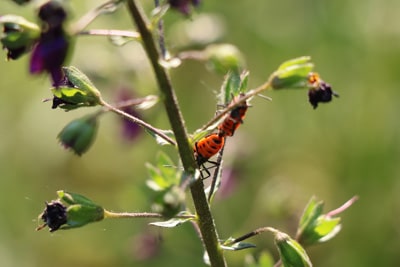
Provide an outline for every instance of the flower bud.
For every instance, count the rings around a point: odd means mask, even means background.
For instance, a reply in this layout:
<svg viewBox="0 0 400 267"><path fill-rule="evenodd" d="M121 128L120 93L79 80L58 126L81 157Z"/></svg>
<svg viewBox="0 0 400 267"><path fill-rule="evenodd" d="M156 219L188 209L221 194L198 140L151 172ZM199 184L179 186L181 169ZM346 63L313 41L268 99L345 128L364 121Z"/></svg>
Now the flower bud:
<svg viewBox="0 0 400 267"><path fill-rule="evenodd" d="M312 70L314 66L310 61L312 59L309 57L300 57L285 62L279 66L277 70L273 74L271 82L272 89L295 88L302 88L306 87L307 79L308 79L308 75Z"/></svg>
<svg viewBox="0 0 400 267"><path fill-rule="evenodd" d="M32 1L30 0L14 0L12 1L20 5L23 5L28 3Z"/></svg>
<svg viewBox="0 0 400 267"><path fill-rule="evenodd" d="M236 46L229 44L216 44L214 45L209 45L205 50L206 58L208 59L208 63L209 67L218 73L225 75L227 72L232 71L240 72L240 70L244 67L245 63L244 57L240 51Z"/></svg>
<svg viewBox="0 0 400 267"><path fill-rule="evenodd" d="M40 30L39 26L33 23L28 21L24 18L19 16L13 15L5 15L0 17L0 24L3 24L3 33L0 40L3 46L3 48L7 50L7 59L15 60L25 53L29 52L34 44L39 39L40 35Z"/></svg>
<svg viewBox="0 0 400 267"><path fill-rule="evenodd" d="M296 238L302 245L307 246L327 241L334 237L341 230L340 217L334 217L328 214L323 214L323 201L318 201L314 198L312 198L307 205L300 220L297 233Z"/></svg>
<svg viewBox="0 0 400 267"><path fill-rule="evenodd" d="M81 195L73 193L69 193L61 190L57 192L59 198L46 204L46 208L39 216L45 223L36 229L40 230L47 226L48 226L51 232L61 229L68 229L80 227L92 222L101 221L104 217L104 209L87 198Z"/></svg>
<svg viewBox="0 0 400 267"><path fill-rule="evenodd" d="M275 234L275 242L278 248L279 252L284 267L293 267L291 266L300 267L311 267L312 264L306 252L302 246L298 242L291 238L286 234L282 232L276 231Z"/></svg>
<svg viewBox="0 0 400 267"><path fill-rule="evenodd" d="M95 106L100 103L100 93L86 75L76 68L72 66L67 67L63 67L64 77L60 84L56 87L51 89L54 96L52 108L54 109L59 107L67 111L81 107Z"/></svg>
<svg viewBox="0 0 400 267"><path fill-rule="evenodd" d="M75 120L66 125L60 133L59 132L58 138L61 143L65 148L70 149L76 154L80 156L88 150L96 137L98 126L97 117L93 116L87 116Z"/></svg>
<svg viewBox="0 0 400 267"><path fill-rule="evenodd" d="M160 213L167 218L171 218L177 214L178 212L182 210L184 203L185 199L185 195L183 191L179 186L174 185L163 191L159 192L151 208L156 212Z"/></svg>

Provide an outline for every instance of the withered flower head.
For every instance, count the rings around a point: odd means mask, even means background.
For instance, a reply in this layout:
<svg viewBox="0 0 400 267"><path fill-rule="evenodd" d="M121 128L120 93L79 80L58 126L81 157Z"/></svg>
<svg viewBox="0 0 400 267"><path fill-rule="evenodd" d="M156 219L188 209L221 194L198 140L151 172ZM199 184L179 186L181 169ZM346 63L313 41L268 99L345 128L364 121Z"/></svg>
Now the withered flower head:
<svg viewBox="0 0 400 267"><path fill-rule="evenodd" d="M42 214L41 213L40 217L44 222L44 224L38 227L37 230L39 230L47 226L49 227L51 233L52 232L58 230L61 226L67 223L67 209L60 201L56 200L55 200L48 203L46 201L46 207Z"/></svg>
<svg viewBox="0 0 400 267"><path fill-rule="evenodd" d="M310 88L308 92L309 101L315 110L318 106L318 103L326 103L331 101L332 100L332 96L339 97L337 93L332 90L331 85L322 80L317 73L310 73L309 76L308 80Z"/></svg>

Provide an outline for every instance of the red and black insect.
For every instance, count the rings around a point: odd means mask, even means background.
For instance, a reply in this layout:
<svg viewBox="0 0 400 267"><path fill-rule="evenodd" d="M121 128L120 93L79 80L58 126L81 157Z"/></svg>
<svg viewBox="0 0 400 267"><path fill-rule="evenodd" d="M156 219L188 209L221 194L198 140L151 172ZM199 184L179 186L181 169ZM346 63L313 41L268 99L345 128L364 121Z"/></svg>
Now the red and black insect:
<svg viewBox="0 0 400 267"><path fill-rule="evenodd" d="M233 136L236 130L243 122L246 112L248 108L248 105L246 101L244 101L238 106L231 110L231 112L229 113L218 127L218 132L220 135L227 136ZM236 102L238 97L235 97L232 101L232 105ZM243 92L239 97L244 96Z"/></svg>
<svg viewBox="0 0 400 267"><path fill-rule="evenodd" d="M210 174L208 170L204 165L204 163L209 162L215 164L213 165L218 165L218 163L209 160L210 158L216 154L223 148L225 141L225 136L218 133L213 133L211 134L206 136L194 144L194 152L197 163L199 167L203 167L203 168L209 177Z"/></svg>

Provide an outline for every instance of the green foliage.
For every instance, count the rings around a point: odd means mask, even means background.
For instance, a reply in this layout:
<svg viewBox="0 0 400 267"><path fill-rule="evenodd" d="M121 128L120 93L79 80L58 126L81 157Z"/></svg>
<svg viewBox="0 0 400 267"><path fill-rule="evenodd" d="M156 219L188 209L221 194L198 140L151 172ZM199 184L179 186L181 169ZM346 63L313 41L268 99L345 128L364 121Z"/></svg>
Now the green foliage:
<svg viewBox="0 0 400 267"><path fill-rule="evenodd" d="M63 67L65 78L62 85L55 87L51 89L54 96L53 101L53 108L59 107L68 111L78 108L83 107L95 106L101 104L101 94L87 76L79 70L72 66L67 67Z"/></svg>
<svg viewBox="0 0 400 267"><path fill-rule="evenodd" d="M3 26L3 32L0 41L4 48L8 50L7 57L9 59L17 59L22 55L30 50L34 44L38 39L40 35L40 28L38 25L27 20L23 17L14 15L5 15L0 17L0 22Z"/></svg>
<svg viewBox="0 0 400 267"><path fill-rule="evenodd" d="M284 267L311 267L312 264L306 252L302 246L296 241L286 234L277 230L274 234L275 234L275 241Z"/></svg>
<svg viewBox="0 0 400 267"><path fill-rule="evenodd" d="M146 167L148 172L149 178L147 182L148 187L155 191L162 191L175 185L178 185L181 177L182 172L175 166L173 162L168 155L160 151L156 157L156 164L155 166L149 163L146 163Z"/></svg>
<svg viewBox="0 0 400 267"><path fill-rule="evenodd" d="M172 228L181 225L186 222L193 220L193 218L173 218L166 221L155 222L151 222L150 225L166 228ZM184 215L189 215L191 214L186 211L182 211L176 214L177 217Z"/></svg>
<svg viewBox="0 0 400 267"><path fill-rule="evenodd" d="M171 88L167 69L180 66L181 58L162 55L149 49L149 39L155 47L154 39L163 38L162 22L168 10L164 6L156 9L149 24L145 15L135 13L136 1L128 1L128 9L141 33L133 34L120 31L108 31L103 34L122 46L131 40L141 40L152 64L156 66L155 71L157 83L162 89L160 94L167 111L174 110L176 116L169 119L175 131L167 130L160 130L150 125L140 122L123 110L136 104L124 105L118 102L113 107L103 100L100 92L86 75L75 67L63 67L64 77L62 84L52 89L54 95L53 108L59 107L68 111L81 107L102 106L98 112L73 121L62 130L58 137L63 145L79 155L85 153L90 147L96 137L99 115L111 111L142 125L155 139L160 146L167 143L177 147L184 164L185 157L193 160L193 155L183 153L182 144L187 143L186 130L180 116L180 108L177 104L174 93L169 96L164 89ZM215 187L205 187L199 175L203 167L185 164L185 170L177 165L164 153L159 153L156 158L156 165L146 164L149 177L147 184L152 191L152 208L155 213L147 213L142 216L156 218L164 217L170 220L149 224L170 229L191 220L201 232L200 240L205 244L208 261L215 266L223 265L214 263L224 259L220 249L236 251L254 247L253 244L242 242L245 238L273 229L266 227L261 231L254 231L248 237L241 239L230 238L220 244L209 205L216 191L220 188L222 176L222 162L215 172ZM208 126L195 132L191 139L193 143L216 129L221 122L227 118L240 125L245 115L230 118L238 104L246 104L254 96L267 89L302 88L307 87L307 79L314 66L310 57L302 57L284 62L262 85L252 90L248 90L249 71L244 70L244 56L233 44L212 44L195 51L203 56L197 60L207 64L218 74L226 75L221 90L219 101L225 108L220 117L212 118ZM340 218L334 218L335 213L322 214L322 203L311 200L300 221L296 240L284 233L274 229L275 240L283 265L287 267L311 266L311 262L303 246L324 242L336 235L340 229ZM51 231L78 227L101 220L105 217L103 208L80 194L58 191L59 199L46 204L46 208L51 207L40 216ZM82 30L99 15L115 12L125 0L106 2L89 13L87 17L75 25L71 32L74 37L83 34L91 34ZM24 36L20 28L7 24L9 34L2 42L7 49L24 47L32 45L35 36ZM257 262L248 266L273 267L272 257L267 254L262 254ZM187 208L186 190L190 187L197 215L191 215ZM66 216L62 221L53 221L54 210ZM142 101L144 109L152 107L156 101ZM165 49L164 44L160 39L160 50ZM115 214L108 212L107 216L117 218ZM225 138L225 137L218 128L218 136ZM207 194L208 198L194 197ZM215 106L214 103L203 107ZM242 145L243 151L248 148ZM246 142L251 143L250 137Z"/></svg>
<svg viewBox="0 0 400 267"><path fill-rule="evenodd" d="M43 218L44 224L36 229L38 230L48 226L51 232L61 229L68 229L80 227L92 222L96 222L102 220L104 217L104 209L99 205L93 202L89 199L79 194L67 192L62 190L57 191L58 199L51 201L48 205L46 202L46 208L42 214L38 217Z"/></svg>
<svg viewBox="0 0 400 267"><path fill-rule="evenodd" d="M302 88L306 87L306 83L309 73L313 71L314 65L311 61L310 57L305 56L286 61L278 67L277 71L274 72L272 76L272 83L271 85L273 89L294 88Z"/></svg>
<svg viewBox="0 0 400 267"><path fill-rule="evenodd" d="M249 71L244 71L241 73L239 73L235 71L229 71L225 77L224 81L221 87L220 101L222 102L222 105L226 105L230 103L232 101L232 97L238 96L241 93L245 93L247 90L249 75Z"/></svg>
<svg viewBox="0 0 400 267"><path fill-rule="evenodd" d="M245 64L243 55L241 53L238 48L230 44L219 44L215 45L210 45L206 48L205 53L208 65L211 69L220 74L225 74L230 71L239 73L243 68Z"/></svg>
<svg viewBox="0 0 400 267"><path fill-rule="evenodd" d="M225 250L232 251L242 250L250 248L254 248L257 247L253 244L242 242L231 242L235 240L232 238L228 238L226 241L222 242L221 247L221 248Z"/></svg>
<svg viewBox="0 0 400 267"><path fill-rule="evenodd" d="M155 167L149 163L146 164L148 174L150 178L147 181L147 186L155 192L152 207L153 211L160 213L167 218L171 218L180 212L184 207L185 195L183 189L177 185L179 185L183 172L174 166L173 162L164 152L159 152L157 156L157 162Z"/></svg>
<svg viewBox="0 0 400 267"><path fill-rule="evenodd" d="M313 245L313 244L325 242L336 236L341 229L341 221L340 217L334 217L329 214L323 214L323 201L318 201L313 197L309 202L304 211L299 224L297 235L297 240L305 246Z"/></svg>

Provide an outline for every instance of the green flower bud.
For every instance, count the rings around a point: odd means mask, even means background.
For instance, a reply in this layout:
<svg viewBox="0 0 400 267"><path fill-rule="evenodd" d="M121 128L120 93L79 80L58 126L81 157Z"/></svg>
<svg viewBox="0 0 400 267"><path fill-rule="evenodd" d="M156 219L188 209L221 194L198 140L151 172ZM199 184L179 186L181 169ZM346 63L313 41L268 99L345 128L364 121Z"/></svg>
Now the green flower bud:
<svg viewBox="0 0 400 267"><path fill-rule="evenodd" d="M28 3L32 1L30 0L14 0L12 1L20 5L23 5Z"/></svg>
<svg viewBox="0 0 400 267"><path fill-rule="evenodd" d="M302 246L298 242L291 238L286 234L282 232L276 231L275 234L275 242L278 248L281 259L284 267L311 267L312 264L306 252Z"/></svg>
<svg viewBox="0 0 400 267"><path fill-rule="evenodd" d="M60 142L65 148L70 149L77 155L81 155L87 151L93 143L97 133L98 126L97 117L90 115L73 121L66 125L60 133L59 132L58 138Z"/></svg>
<svg viewBox="0 0 400 267"><path fill-rule="evenodd" d="M214 45L209 45L205 50L206 57L208 61L210 68L218 73L225 75L229 71L234 71L239 72L244 67L245 63L244 57L240 51L236 46L229 44L216 44Z"/></svg>
<svg viewBox="0 0 400 267"><path fill-rule="evenodd" d="M323 214L323 205L324 205L322 201L318 201L314 198L312 198L307 205L300 220L296 238L302 245L307 246L328 241L335 236L341 229L341 219L338 217L334 217L329 214Z"/></svg>
<svg viewBox="0 0 400 267"><path fill-rule="evenodd" d="M3 48L7 50L7 60L11 59L15 60L25 53L30 51L33 46L38 40L40 36L40 27L22 17L14 15L5 15L0 17L0 24L3 24L3 33L1 36L0 40L3 46Z"/></svg>
<svg viewBox="0 0 400 267"><path fill-rule="evenodd" d="M61 229L68 229L80 227L92 222L101 221L104 217L104 209L87 198L81 195L73 193L69 193L61 190L57 192L59 198L46 204L46 208L39 216L45 223L36 229L40 230L47 226L48 226L51 232Z"/></svg>
<svg viewBox="0 0 400 267"><path fill-rule="evenodd" d="M271 82L272 89L295 88L304 88L307 86L308 76L314 67L313 63L310 62L311 58L309 57L300 57L285 62L279 66L277 70L273 74Z"/></svg>
<svg viewBox="0 0 400 267"><path fill-rule="evenodd" d="M69 66L71 67L63 67L63 71L65 76L63 81L56 87L51 89L54 96L52 109L59 107L67 111L81 107L94 106L99 105L100 103L101 94L89 79L88 77L75 67Z"/></svg>
<svg viewBox="0 0 400 267"><path fill-rule="evenodd" d="M159 192L152 206L153 211L160 213L167 218L171 218L180 212L183 208L185 199L185 195L183 191L179 186L174 185L163 191Z"/></svg>

